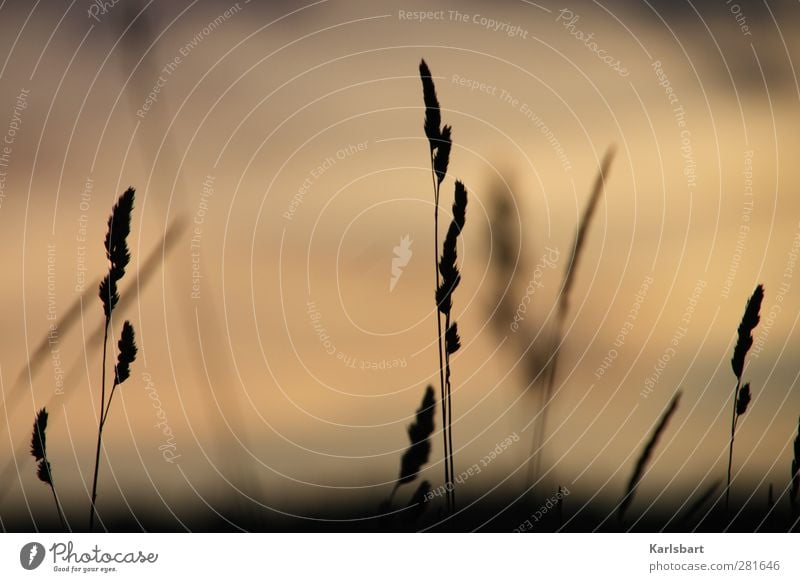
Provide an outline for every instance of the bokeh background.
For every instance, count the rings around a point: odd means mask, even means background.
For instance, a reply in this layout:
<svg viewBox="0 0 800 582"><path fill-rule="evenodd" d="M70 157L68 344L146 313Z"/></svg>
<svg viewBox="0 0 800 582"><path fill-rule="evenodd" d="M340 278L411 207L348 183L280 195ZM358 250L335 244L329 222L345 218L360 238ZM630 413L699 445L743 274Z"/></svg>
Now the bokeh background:
<svg viewBox="0 0 800 582"><path fill-rule="evenodd" d="M441 202L447 218L456 176L471 193L460 258L463 281L454 299L464 348L453 358L456 471L476 463L512 434L520 440L458 489L475 503L526 492L541 385L535 378L552 347L555 308L576 233L603 155L612 146L616 152L576 275L561 345L555 395L550 404L539 491L569 486L572 516L593 502L614 510L644 441L677 389L684 395L630 512L675 511L726 472L733 376L729 362L744 304L759 281L767 290L746 375L755 397L736 434L734 499L738 505L766 506L769 485L784 508L800 402L797 381L800 227L798 39L799 14L796 2L411 2L64 1L0 3L0 133L5 137L0 215L3 267L0 348L2 399L0 523L11 530L41 527L54 517L50 492L36 477L28 447L35 410L49 409L48 452L68 519L85 528L96 431L102 313L95 287L106 267L102 243L111 206L126 186L136 187L130 267L112 334L129 318L135 326L140 353L107 425L98 509L107 528L155 515L170 529L198 529L210 515L239 525L242 516L313 529L321 521L368 517L391 492L415 409L438 372L433 286L433 201L418 63L429 63L454 144ZM423 476L435 487L443 483L439 413L432 456ZM403 237L411 239L411 257L392 287L392 260ZM510 326L533 279L539 281L518 331ZM424 22L408 15L416 11L439 11Z"/></svg>

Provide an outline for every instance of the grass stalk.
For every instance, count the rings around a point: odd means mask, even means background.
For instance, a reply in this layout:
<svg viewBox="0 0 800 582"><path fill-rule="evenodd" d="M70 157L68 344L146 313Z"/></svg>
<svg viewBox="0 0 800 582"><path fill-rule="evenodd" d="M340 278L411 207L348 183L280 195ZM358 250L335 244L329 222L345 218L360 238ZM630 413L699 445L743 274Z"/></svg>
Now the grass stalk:
<svg viewBox="0 0 800 582"><path fill-rule="evenodd" d="M441 185L446 175L452 143L450 126L441 124L441 112L431 72L423 59L418 67L422 83L425 111L424 130L428 140L434 200L434 252L436 303L437 331L437 346L439 361L439 377L443 426L442 430L447 513L452 513L455 509L453 440L452 435L452 409L449 362L452 351L448 351L445 339L451 326L450 312L451 300L450 296L460 277L455 266L455 240L463 224L463 209L466 204L466 191L459 181L456 185L456 197L464 203L460 205L462 217L454 235L449 231L444 244L443 255L453 260L443 267L439 257L439 208ZM442 318L445 324L443 329Z"/></svg>
<svg viewBox="0 0 800 582"><path fill-rule="evenodd" d="M455 492L452 480L454 473L454 461L452 431L452 394L450 356L460 349L461 343L456 322L452 320L452 293L462 280L457 265L457 240L463 229L466 216L467 194L466 189L461 181L456 181L452 211L453 217L443 244L441 257L439 261L439 271L441 275L441 285L437 290L436 296L438 309L445 317L445 386L447 414L448 462L451 479L450 496L451 511L455 511Z"/></svg>
<svg viewBox="0 0 800 582"><path fill-rule="evenodd" d="M620 503L618 515L621 524L627 510L632 502L636 491L640 482L644 475L645 470L659 441L669 422L676 410L683 392L678 391L673 397L670 403L660 419L650 438L640 454L633 472L630 478L625 495Z"/></svg>
<svg viewBox="0 0 800 582"><path fill-rule="evenodd" d="M760 309L764 294L763 286L759 284L748 301L740 324L737 331L738 336L731 362L732 368L737 381L733 397L733 405L731 425L731 432L729 442L729 457L727 469L727 474L725 503L726 515L730 509L730 495L734 441L738 417L745 413L750 399L749 383L742 386L742 377L744 369L746 356L753 343L752 333L760 320Z"/></svg>
<svg viewBox="0 0 800 582"><path fill-rule="evenodd" d="M434 198L434 253L435 289L439 289L440 281L438 264L439 234L439 197L441 180L437 178L436 165L436 155L442 137L440 108L432 76L426 63L423 59L418 67L423 88L423 97L425 108L424 130L429 143L429 150L432 182ZM444 366L443 341L441 313L437 307L436 311L437 327L437 344L439 363L440 400L442 404L442 428L444 467L445 471L445 485L448 489L452 481L449 462L448 420L446 403L447 399L444 374ZM451 511L451 499L449 491L446 497L447 511Z"/></svg>
<svg viewBox="0 0 800 582"><path fill-rule="evenodd" d="M100 283L98 294L102 304L105 318L102 349L101 394L99 405L98 429L93 476L89 521L89 531L93 530L97 515L96 504L103 431L110 401L106 402L106 377L109 329L111 325L113 312L119 302L118 283L123 277L130 258L127 242L134 203L135 192L134 188L128 188L118 199L108 220L108 230L104 242L106 257L109 263L109 271ZM132 325L126 321L123 328L119 346L120 351L111 393L129 376L129 365L135 358L136 350Z"/></svg>
<svg viewBox="0 0 800 582"><path fill-rule="evenodd" d="M615 153L615 149L612 145L606 152L603 158L586 207L576 230L576 234L570 258L570 263L565 272L558 302L555 327L554 346L547 372L547 378L544 392L541 398L541 417L532 437L531 454L534 462L528 472L529 488L532 486L540 471L542 450L547 436L547 422L550 404L553 397L557 375L557 369L564 324L569 307L571 290L573 286L578 265L584 249L589 227L604 189L608 175Z"/></svg>
<svg viewBox="0 0 800 582"><path fill-rule="evenodd" d="M97 440L93 475L89 525L89 531L93 530L96 513L96 505L97 489L100 461L100 454L102 446L102 434L104 422L105 392L108 331L110 323L110 318L106 317L103 345L101 392Z"/></svg>
<svg viewBox="0 0 800 582"><path fill-rule="evenodd" d="M31 444L31 453L37 462L37 475L40 481L48 485L52 493L58 516L62 527L65 531L68 529L62 507L56 491L52 475L51 465L48 459L46 447L46 431L48 419L48 415L46 408L42 408L37 415L34 423Z"/></svg>
<svg viewBox="0 0 800 582"><path fill-rule="evenodd" d="M420 407L416 412L414 421L408 426L407 431L410 443L408 448L404 453L401 459L400 472L388 499L381 504L379 511L388 512L397 491L401 485L412 482L417 478L423 466L428 463L432 446L430 441L430 437L434 430L435 406L434 389L430 384L426 389ZM429 482L425 481L422 488L430 490Z"/></svg>
<svg viewBox="0 0 800 582"><path fill-rule="evenodd" d="M445 483L449 485L452 481L452 475L449 462L450 454L448 434L449 429L447 401L448 397L446 390L444 374L443 339L441 315L437 307L436 311L437 327L437 341L439 364L440 394L440 401L442 405L443 447L445 463ZM434 249L435 289L439 288L440 282L438 265L439 231L438 221L439 209L439 184L435 176L433 152L431 155L431 172L433 181L434 197ZM446 496L448 512L452 510L451 495L449 491Z"/></svg>

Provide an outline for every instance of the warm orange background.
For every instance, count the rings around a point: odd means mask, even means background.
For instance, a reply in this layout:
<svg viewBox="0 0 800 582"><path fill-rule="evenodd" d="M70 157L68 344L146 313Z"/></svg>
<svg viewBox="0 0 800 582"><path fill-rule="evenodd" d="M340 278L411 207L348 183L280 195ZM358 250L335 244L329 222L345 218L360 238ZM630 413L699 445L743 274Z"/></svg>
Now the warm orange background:
<svg viewBox="0 0 800 582"><path fill-rule="evenodd" d="M69 395L58 395L52 360L29 376L25 364L48 330L48 245L53 245L56 322L76 299L80 217L86 213L87 289L102 275L105 220L115 199L128 184L138 188L131 243L133 261L121 292L135 299L116 315L115 336L124 317L134 322L140 352L107 427L99 504L128 503L133 510L165 506L182 515L243 493L278 511L319 515L341 503L387 496L407 441L405 427L437 370L432 275L432 200L417 62L424 56L434 73L445 122L454 125L454 149L442 197L447 217L455 175L466 182L470 195L456 308L464 346L454 360L456 467L467 468L515 431L522 440L463 488L479 495L506 478L512 487L524 486L535 398L522 397L528 379L508 321L489 321L499 293L487 236L493 196L504 179L514 194L513 231L522 232L521 263L508 301L516 307L546 245L561 252L557 268L545 271L525 325L549 322L578 221L605 148L614 143L618 151L582 259L569 311L546 457L549 483L566 483L583 497L621 495L640 446L677 387L685 394L636 501L639 512L660 494L680 499L700 485L725 476L732 378L729 361L741 312L757 281L765 285L762 350L745 371L756 396L737 433L735 469L743 472L735 496L765 498L769 482L781 493L786 485L800 402L796 386L800 272L784 273L800 223L798 152L797 7L788 2L744 8L751 35L743 32L726 6L677 9L670 3L573 3L574 29L594 33L598 45L631 72L624 78L603 63L557 19L562 5L545 2L457 3L468 22L450 20L452 5L354 2L244 4L206 35L202 30L232 5L221 2L154 2L132 23L142 5L126 0L95 21L87 16L88 5L4 3L0 17L0 134L6 133L20 89L31 90L12 149L0 214L3 268L0 357L4 398L20 396L3 409L0 460L19 455L0 515L50 513L49 491L36 481L27 446L36 407L50 409L49 454L67 513L83 520L93 457L100 370L99 346L87 340L101 323L101 305L90 288L76 325L60 334L58 346ZM698 280L706 283L687 331L651 396L639 394L676 330ZM685 112L697 185L687 188L679 127L652 64L658 60ZM137 270L175 219L189 224L147 285L132 286ZM647 276L654 277L636 322L608 373L595 377ZM151 378L181 457L165 463L146 377ZM392 249L409 234L414 254L393 291L389 291ZM385 370L350 369L336 353L363 361L400 360L406 366ZM727 293L726 285L748 201L753 200L749 229ZM510 37L471 20L476 14L521 27L526 37ZM546 122L566 154L568 170L522 104ZM444 20L420 23L401 19L397 10L420 10L444 10ZM199 243L199 299L192 299L193 233ZM335 349L330 356L311 323L309 300ZM790 284L767 335L764 321L783 283ZM441 483L439 434L426 478ZM283 216L308 176L312 182L290 220ZM143 118L137 115L161 74L163 87ZM752 161L752 199L746 195L745 160ZM80 210L86 180L93 180L88 210ZM483 92L458 83L461 78L487 84ZM171 74L161 69L186 52ZM209 175L214 195L202 193Z"/></svg>

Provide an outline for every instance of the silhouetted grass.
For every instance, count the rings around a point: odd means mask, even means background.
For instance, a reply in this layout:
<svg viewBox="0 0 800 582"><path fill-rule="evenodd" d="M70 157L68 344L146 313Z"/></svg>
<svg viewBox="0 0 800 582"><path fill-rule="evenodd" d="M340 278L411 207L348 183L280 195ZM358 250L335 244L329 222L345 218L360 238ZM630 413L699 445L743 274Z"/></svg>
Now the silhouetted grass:
<svg viewBox="0 0 800 582"><path fill-rule="evenodd" d="M562 339L564 322L570 305L571 293L582 254L585 247L588 231L606 183L611 164L615 154L615 147L611 146L606 152L602 160L599 171L594 183L585 210L577 227L570 258L570 262L565 272L557 306L554 339L554 350L549 361L547 380L541 403L541 417L533 436L531 455L534 459L533 471L529 473L529 483L539 474L541 453L547 437L547 422L551 400L553 396L557 374L557 367Z"/></svg>
<svg viewBox="0 0 800 582"><path fill-rule="evenodd" d="M186 220L176 219L171 222L163 236L150 252L130 282L131 287L141 290L145 289L153 279L165 256L169 255L176 245L187 224ZM50 352L49 336L45 335L25 366L20 372L10 394L1 401L8 410L24 395L28 380L33 379L44 363L51 357ZM83 294L74 300L59 322L58 328L60 339L77 325L84 301L96 292L93 288L87 287ZM14 481L13 477L17 469L14 456L23 455L24 443L20 443L14 451L14 455L7 461L0 472L0 503L4 498ZM85 371L85 360L81 357L64 375L64 386L73 386L80 372ZM104 330L104 323L100 323L85 341L85 349L93 349L99 345L103 338ZM77 391L73 389L66 389L62 395L52 394L45 407L51 406L56 399L63 403L70 399ZM128 306L136 296L131 293L121 296L116 309L121 310ZM99 284L98 280L94 288Z"/></svg>
<svg viewBox="0 0 800 582"><path fill-rule="evenodd" d="M437 259L439 251L438 233L439 197L439 188L446 170L441 167L445 162L449 163L449 155L451 143L449 126L445 135L448 139L447 150L447 157L441 156L438 163L438 173L436 166L436 152L440 144L441 128L441 113L434 83L429 67L423 59L418 66L423 89L423 99L425 107L424 126L424 131L429 143L434 197L434 247L435 289L439 288L439 275ZM451 483L451 477L449 461L449 445L447 436L448 426L444 373L444 358L442 340L442 325L441 316L437 307L436 313L437 323L437 341L439 364L440 398L442 403L442 427L444 464L446 485ZM448 494L448 508L450 504L450 495Z"/></svg>
<svg viewBox="0 0 800 582"><path fill-rule="evenodd" d="M740 324L738 328L738 338L731 361L732 368L736 377L737 381L733 399L733 407L729 448L729 456L727 472L726 499L726 511L729 511L729 506L734 440L738 417L744 413L751 398L749 383L742 386L741 382L746 356L753 343L752 332L760 321L760 309L764 294L763 286L759 284L748 301Z"/></svg>
<svg viewBox="0 0 800 582"><path fill-rule="evenodd" d="M414 481L423 465L428 462L431 449L430 437L434 430L434 422L435 406L434 391L432 386L427 386L420 408L416 412L416 419L408 428L408 434L410 445L402 457L399 477L395 485L395 489L404 484Z"/></svg>
<svg viewBox="0 0 800 582"><path fill-rule="evenodd" d="M457 254L457 240L464 226L467 201L467 192L462 183L458 180L455 185L455 193L452 211L453 217L444 242L442 254L439 263L439 271L441 275L441 286L437 289L436 298L439 310L445 318L445 388L448 424L448 442L451 483L454 489L453 479L454 468L452 432L452 400L450 356L456 353L461 347L461 343L456 322L452 320L452 293L460 282L461 276L456 264ZM455 503L454 490L450 490L451 512L455 510Z"/></svg>
<svg viewBox="0 0 800 582"><path fill-rule="evenodd" d="M381 503L380 512L384 513L389 511L395 494L399 486L415 481L423 466L428 463L432 446L430 440L434 430L435 409L436 405L433 386L429 385L426 389L420 406L416 412L415 419L408 427L407 431L410 443L409 447L402 455L399 475L388 499ZM411 505L421 490L427 488L422 497L431 489L429 483L425 480L415 493Z"/></svg>
<svg viewBox="0 0 800 582"><path fill-rule="evenodd" d="M679 390L672 399L669 405L661 417L649 440L640 455L629 481L625 495L620 504L618 514L621 522L625 513L629 507L633 500L634 495L643 476L648 463L656 446L668 424L670 419L676 410L682 393Z"/></svg>
<svg viewBox="0 0 800 582"><path fill-rule="evenodd" d="M440 250L438 217L441 185L446 177L452 148L452 128L447 125L442 127L441 112L432 76L423 60L420 65L425 111L424 131L429 143L435 206L434 223L437 323L445 469L445 485L448 495L448 512L452 515L455 509L452 421L453 417L450 357L462 347L458 327L453 315L453 293L461 281L457 258L458 239L464 229L468 192L461 181L455 181L452 219ZM126 320L122 326L112 384L108 392L106 384L108 338L116 309L122 304L118 287L130 260L127 242L134 203L134 190L130 187L119 199L109 219L105 247L110 269L98 286L104 314L101 398L90 512L89 529L93 529L97 511L96 502L103 433L117 388L129 378L131 364L136 360L137 350L133 326ZM431 455L436 403L434 386L427 386L421 405L408 429L410 445L401 458L399 476L394 484L388 505L400 486L414 482ZM759 322L759 311L763 296L763 287L759 285L748 303L738 331L738 339L731 362L737 381L734 400L726 493L726 509L729 501L734 439L738 417L746 413L752 398L750 383L741 384L746 356L753 343L752 332ZM575 282L576 274L586 243L588 230L596 211L614 154L612 147L604 157L595 183L577 229L568 267L565 272L557 304L555 346L559 345ZM679 404L682 392L678 391L665 409L637 461L618 509L620 525L630 506L655 450ZM66 527L63 512L57 495L46 450L47 411L43 407L35 419L30 453L37 459L37 477L51 488L62 525ZM458 528L468 529L469 519L487 523L518 505L506 501L516 496L503 493L482 507L465 511L451 522ZM546 421L555 386L559 351L557 346L552 353L547 368L547 383L542 394L542 417L537 429L540 444L546 440ZM404 518L410 521L423 517L431 487L427 480L419 484L405 509ZM793 513L797 514L798 492L800 488L800 424L794 446L790 495ZM715 482L693 502L683 519L688 520L703 508L719 487ZM558 485L557 520L559 529L563 526L564 494ZM511 271L512 244L500 248L501 260ZM590 509L582 524L590 524L605 505L599 503ZM28 366L48 355L37 350ZM770 484L767 512L771 511L774 501Z"/></svg>
<svg viewBox="0 0 800 582"><path fill-rule="evenodd" d="M106 401L106 370L108 335L114 309L119 301L118 283L124 275L130 259L127 243L129 233L135 193L134 188L128 188L121 196L113 208L112 213L108 220L108 229L104 244L109 265L109 271L99 285L99 296L101 300L105 317L102 364L102 374L97 443L95 459L89 521L89 531L93 529L96 512L96 500L103 431L112 399L117 387L129 377L129 366L135 360L136 350L133 328L129 321L124 322L121 338L118 344L119 352L113 383L107 403Z"/></svg>
<svg viewBox="0 0 800 582"><path fill-rule="evenodd" d="M434 229L435 295L437 307L437 341L439 360L439 374L443 424L443 437L448 511L453 512L455 507L453 442L452 437L452 411L450 358L461 346L456 324L452 319L452 293L460 282L460 275L456 263L456 253L457 240L464 226L468 192L461 181L456 181L453 208L453 217L445 239L440 260L439 255L439 205L441 185L447 173L452 145L452 130L449 125L441 126L441 111L432 75L426 62L422 60L419 66L425 109L424 129L429 145L432 181L434 194Z"/></svg>
<svg viewBox="0 0 800 582"><path fill-rule="evenodd" d="M51 466L47 456L46 443L46 432L48 420L48 414L45 408L42 408L37 415L33 427L33 432L31 442L31 453L37 462L37 476L39 480L48 485L51 490L62 527L66 530L66 524L60 502L58 498L53 480Z"/></svg>

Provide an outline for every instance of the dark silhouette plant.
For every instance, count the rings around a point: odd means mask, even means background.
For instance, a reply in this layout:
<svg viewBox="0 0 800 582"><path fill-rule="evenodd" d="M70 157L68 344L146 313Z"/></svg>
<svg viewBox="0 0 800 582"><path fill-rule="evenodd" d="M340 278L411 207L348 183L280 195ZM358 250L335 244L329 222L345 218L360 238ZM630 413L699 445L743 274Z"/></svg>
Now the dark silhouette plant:
<svg viewBox="0 0 800 582"><path fill-rule="evenodd" d="M621 522L624 517L624 515L632 502L636 491L652 455L671 418L677 409L682 394L679 390L673 397L664 413L662 415L650 438L640 454L628 484L626 492L619 506L618 515Z"/></svg>
<svg viewBox="0 0 800 582"><path fill-rule="evenodd" d="M133 327L128 320L124 322L121 337L118 343L119 353L115 370L113 383L106 401L106 371L108 336L114 310L119 301L118 283L125 274L125 270L130 260L130 256L127 244L127 238L130 233L130 226L135 192L133 188L128 188L120 197L114 207L108 221L108 229L105 239L106 258L109 262L109 271L99 285L99 296L102 302L105 319L103 345L101 392L97 441L94 468L89 523L89 531L93 529L97 513L96 506L97 491L103 430L108 417L111 403L116 390L130 375L130 365L135 359L137 352Z"/></svg>
<svg viewBox="0 0 800 582"><path fill-rule="evenodd" d="M452 294L462 279L456 264L457 252L457 240L464 226L467 200L467 192L462 182L456 180L453 208L453 218L447 232L439 259L439 211L440 189L447 172L452 145L452 129L450 125L441 126L441 112L432 75L426 63L423 59L419 66L425 109L424 131L429 144L432 182L434 194L434 247L436 306L440 391L442 406L444 455L445 461L445 483L448 511L453 512L455 507L453 442L452 437L452 411L450 358L461 346L456 323L452 319Z"/></svg>
<svg viewBox="0 0 800 582"><path fill-rule="evenodd" d="M37 476L39 480L48 485L51 490L56 507L59 519L63 528L67 529L63 511L54 484L52 474L52 468L47 456L46 441L46 432L48 420L48 413L45 408L42 408L37 415L33 427L33 432L31 442L31 453L37 462Z"/></svg>
<svg viewBox="0 0 800 582"><path fill-rule="evenodd" d="M742 378L746 356L753 344L752 332L760 321L760 309L764 294L763 286L759 284L748 301L740 324L738 328L738 336L731 362L732 368L737 380L733 398L733 405L727 474L726 495L726 512L730 511L729 507L734 441L738 418L745 413L751 398L750 383L742 385Z"/></svg>

